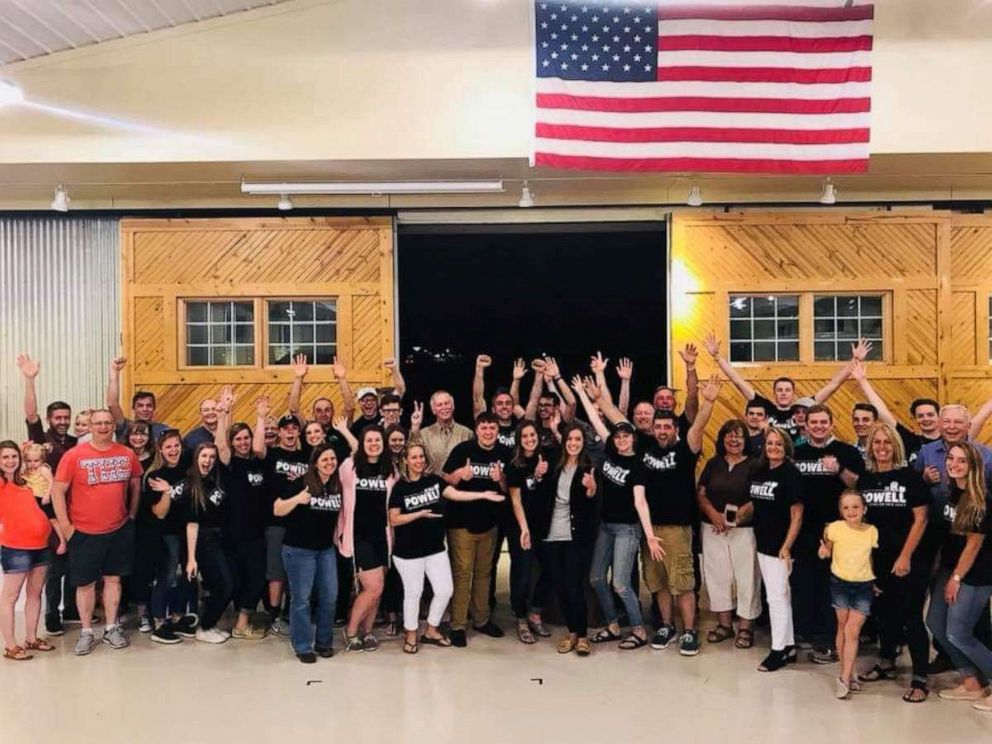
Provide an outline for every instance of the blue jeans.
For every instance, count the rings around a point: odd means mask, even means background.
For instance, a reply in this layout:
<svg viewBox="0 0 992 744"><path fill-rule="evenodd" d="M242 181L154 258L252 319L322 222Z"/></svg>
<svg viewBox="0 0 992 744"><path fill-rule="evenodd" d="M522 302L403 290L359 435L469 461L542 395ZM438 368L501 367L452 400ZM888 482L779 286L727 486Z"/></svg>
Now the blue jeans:
<svg viewBox="0 0 992 744"><path fill-rule="evenodd" d="M153 618L161 620L168 618L170 614L181 615L185 613L194 593L188 580L185 575L185 535L165 534L160 537L160 543L155 582L151 594L151 610ZM195 597L192 603L195 610Z"/></svg>
<svg viewBox="0 0 992 744"><path fill-rule="evenodd" d="M930 606L927 615L927 624L936 639L947 652L955 669L965 676L982 676L985 683L992 679L992 651L976 638L974 630L983 613L989 614L989 602L992 597L992 586L971 586L962 582L955 603L949 606L944 598L944 589L951 572L942 569L936 577L931 590Z"/></svg>
<svg viewBox="0 0 992 744"><path fill-rule="evenodd" d="M640 543L642 530L638 524L602 523L599 527L594 550L590 575L590 581L599 601L607 623L617 622L618 616L607 578L609 570L612 566L612 588L621 597L631 626L639 626L643 623L639 599L631 586L631 575Z"/></svg>
<svg viewBox="0 0 992 744"><path fill-rule="evenodd" d="M313 550L283 545L281 552L290 587L290 626L292 647L297 654L314 652L314 631L311 619L311 593L317 590L316 643L318 647L331 648L333 641L334 616L338 590L337 581L337 557L335 549Z"/></svg>

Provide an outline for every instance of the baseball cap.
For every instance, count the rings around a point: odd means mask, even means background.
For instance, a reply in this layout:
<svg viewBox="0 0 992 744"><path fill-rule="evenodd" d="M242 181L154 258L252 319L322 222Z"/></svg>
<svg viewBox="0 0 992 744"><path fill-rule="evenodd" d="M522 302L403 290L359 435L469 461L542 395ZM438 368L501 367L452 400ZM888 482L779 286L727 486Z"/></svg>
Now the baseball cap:
<svg viewBox="0 0 992 744"><path fill-rule="evenodd" d="M634 426L629 422L624 420L617 423L613 427L611 434L615 434L617 433L624 432L632 434L636 434L636 430Z"/></svg>
<svg viewBox="0 0 992 744"><path fill-rule="evenodd" d="M378 393L376 389L372 387L363 387L358 390L356 395L356 399L359 400L369 395L376 396L374 397L378 398Z"/></svg>
<svg viewBox="0 0 992 744"><path fill-rule="evenodd" d="M298 427L298 428L302 428L302 425L299 419L295 415L286 415L280 418L278 422L278 427L283 428L287 426L294 425Z"/></svg>
<svg viewBox="0 0 992 744"><path fill-rule="evenodd" d="M813 397L801 397L795 401L794 405L806 408L809 408L817 404Z"/></svg>

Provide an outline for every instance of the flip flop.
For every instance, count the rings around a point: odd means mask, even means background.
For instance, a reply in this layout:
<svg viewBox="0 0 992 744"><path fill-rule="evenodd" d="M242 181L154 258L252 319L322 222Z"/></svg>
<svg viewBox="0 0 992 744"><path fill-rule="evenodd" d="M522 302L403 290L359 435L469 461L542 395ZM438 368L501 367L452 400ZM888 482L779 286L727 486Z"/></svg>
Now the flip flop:
<svg viewBox="0 0 992 744"><path fill-rule="evenodd" d="M403 648L404 653L411 654L415 654L419 652L419 647L417 643L412 643L408 641L404 641Z"/></svg>
<svg viewBox="0 0 992 744"><path fill-rule="evenodd" d="M536 639L527 624L517 624L516 635L520 641L528 645L536 643Z"/></svg>
<svg viewBox="0 0 992 744"><path fill-rule="evenodd" d="M915 680L911 682L910 688L902 697L902 701L912 704L917 704L925 702L928 698L930 692L928 686L922 682ZM921 693L923 697L916 697Z"/></svg>
<svg viewBox="0 0 992 744"><path fill-rule="evenodd" d="M874 682L884 680L890 680L895 679L896 675L895 671L895 667L884 668L877 664L873 668L863 673L857 675L857 679L862 682Z"/></svg>
<svg viewBox="0 0 992 744"><path fill-rule="evenodd" d="M631 633L619 643L619 648L623 650L631 650L640 648L646 645L649 641L645 638L641 638L635 634Z"/></svg>
<svg viewBox="0 0 992 744"><path fill-rule="evenodd" d="M734 637L734 631L732 627L721 625L723 624L718 624L715 628L708 633L706 639L708 643L719 643Z"/></svg>
<svg viewBox="0 0 992 744"><path fill-rule="evenodd" d="M734 644L737 649L750 649L753 645L753 631L750 629L740 629L737 633L737 637Z"/></svg>
<svg viewBox="0 0 992 744"><path fill-rule="evenodd" d="M621 640L621 635L610 631L609 628L604 628L596 633L590 640L594 643L604 643L617 641Z"/></svg>
<svg viewBox="0 0 992 744"><path fill-rule="evenodd" d="M452 644L451 640L446 636L442 636L438 638L434 638L430 637L425 634L420 637L420 643L424 645L431 645L441 647L450 647Z"/></svg>

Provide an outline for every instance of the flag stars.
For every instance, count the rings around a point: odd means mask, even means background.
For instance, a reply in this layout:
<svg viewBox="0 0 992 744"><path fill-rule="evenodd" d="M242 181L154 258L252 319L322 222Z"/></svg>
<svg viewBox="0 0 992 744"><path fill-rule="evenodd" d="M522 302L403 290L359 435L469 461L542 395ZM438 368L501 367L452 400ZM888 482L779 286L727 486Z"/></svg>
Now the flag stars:
<svg viewBox="0 0 992 744"><path fill-rule="evenodd" d="M631 50L631 49L630 45L626 45L622 48L625 53L629 53Z"/></svg>
<svg viewBox="0 0 992 744"><path fill-rule="evenodd" d="M628 64L624 64L623 66L623 70L626 72L628 72L631 70L631 66Z"/></svg>
<svg viewBox="0 0 992 744"><path fill-rule="evenodd" d="M557 51L550 53L550 57L553 59L557 59L558 57L559 56Z"/></svg>
<svg viewBox="0 0 992 744"><path fill-rule="evenodd" d="M644 67L645 72L650 72L651 70L652 69L650 64L646 64Z"/></svg>
<svg viewBox="0 0 992 744"><path fill-rule="evenodd" d="M613 55L613 61L615 62L619 62L620 60L620 56L618 55Z"/></svg>
<svg viewBox="0 0 992 744"><path fill-rule="evenodd" d="M607 64L603 64L600 68L604 71L608 71L609 69L609 65Z"/></svg>
<svg viewBox="0 0 992 744"><path fill-rule="evenodd" d="M580 69L583 71L587 71L589 68L588 64L583 63Z"/></svg>
<svg viewBox="0 0 992 744"><path fill-rule="evenodd" d="M562 70L567 70L568 68L568 64L567 62L563 62L560 66Z"/></svg>
<svg viewBox="0 0 992 744"><path fill-rule="evenodd" d="M642 37L638 35L633 36L633 40L635 43L639 43L642 39Z"/></svg>

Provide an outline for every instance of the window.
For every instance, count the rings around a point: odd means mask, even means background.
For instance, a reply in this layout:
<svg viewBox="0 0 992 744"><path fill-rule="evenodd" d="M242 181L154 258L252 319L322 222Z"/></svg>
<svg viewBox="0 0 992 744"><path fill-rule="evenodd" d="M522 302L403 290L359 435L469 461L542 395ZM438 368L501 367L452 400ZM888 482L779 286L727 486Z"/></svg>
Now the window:
<svg viewBox="0 0 992 744"><path fill-rule="evenodd" d="M813 302L814 314L814 361L843 361L850 358L850 346L861 337L873 343L872 351L867 358L876 361L882 359L883 304L881 295L816 295Z"/></svg>
<svg viewBox="0 0 992 744"><path fill-rule="evenodd" d="M729 358L731 362L799 361L799 295L730 295L730 343Z"/></svg>
<svg viewBox="0 0 992 744"><path fill-rule="evenodd" d="M268 364L276 366L291 364L293 355L305 354L310 364L331 364L336 353L336 332L337 328L336 301L332 299L306 299L302 300L267 300L268 336Z"/></svg>
<svg viewBox="0 0 992 744"><path fill-rule="evenodd" d="M213 300L209 301L185 301L185 340L186 366L253 366L255 362L254 301Z"/></svg>

